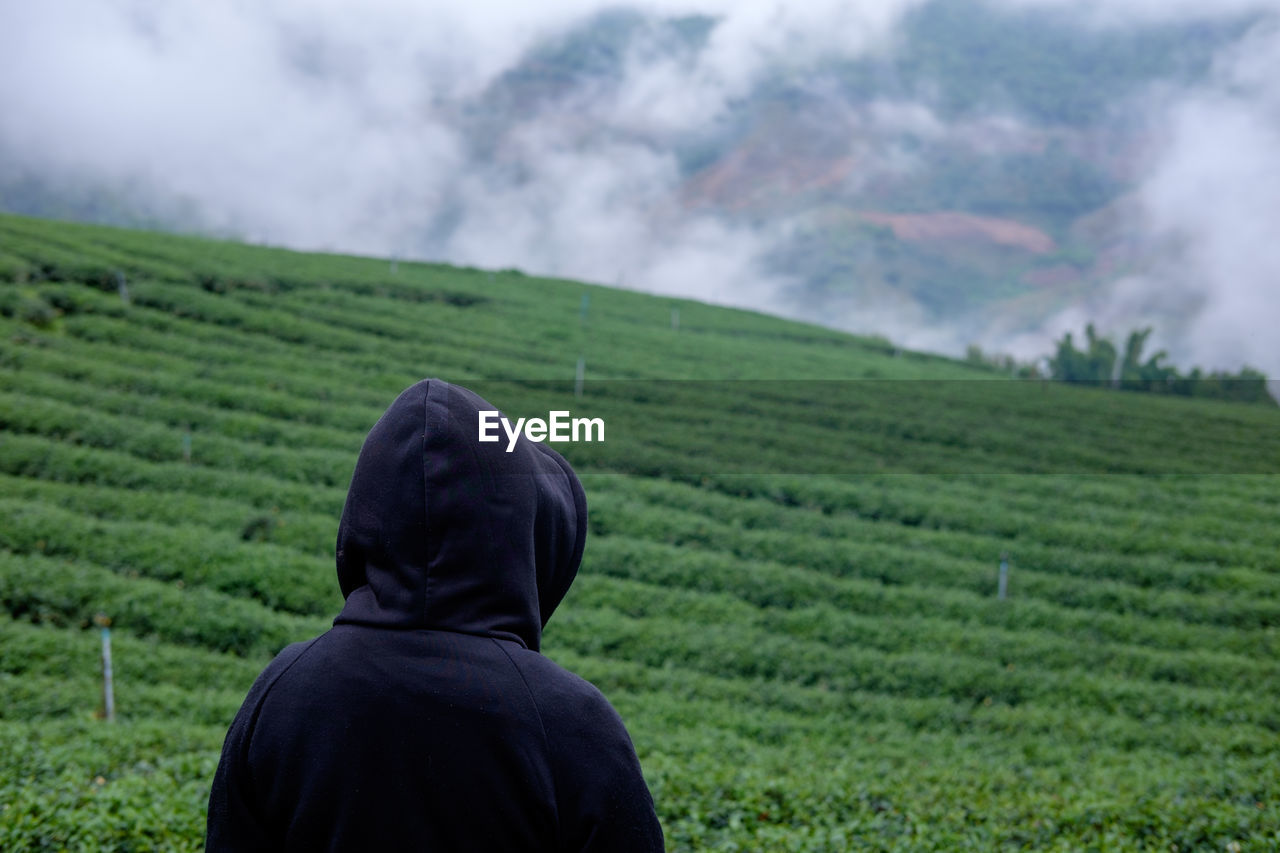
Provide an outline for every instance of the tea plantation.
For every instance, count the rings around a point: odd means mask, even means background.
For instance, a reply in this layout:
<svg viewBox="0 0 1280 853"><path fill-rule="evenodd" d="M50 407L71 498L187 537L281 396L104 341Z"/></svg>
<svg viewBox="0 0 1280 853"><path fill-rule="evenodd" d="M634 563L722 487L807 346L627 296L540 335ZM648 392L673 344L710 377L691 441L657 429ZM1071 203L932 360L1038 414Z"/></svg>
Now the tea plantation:
<svg viewBox="0 0 1280 853"><path fill-rule="evenodd" d="M672 850L1278 850L1280 834L1280 409L1003 379L945 359L898 351L888 344L760 315L521 274L315 254L0 216L0 850L187 850L201 847L206 797L225 729L257 672L282 645L323 631L341 604L332 562L337 518L363 434L402 388L427 375L474 386L515 419L562 408L607 422L605 443L559 445L583 475L593 525L580 578L546 630L545 653L599 685L628 722ZM117 722L102 721L98 613L112 618ZM1001 554L1008 555L1007 597L997 595Z"/></svg>

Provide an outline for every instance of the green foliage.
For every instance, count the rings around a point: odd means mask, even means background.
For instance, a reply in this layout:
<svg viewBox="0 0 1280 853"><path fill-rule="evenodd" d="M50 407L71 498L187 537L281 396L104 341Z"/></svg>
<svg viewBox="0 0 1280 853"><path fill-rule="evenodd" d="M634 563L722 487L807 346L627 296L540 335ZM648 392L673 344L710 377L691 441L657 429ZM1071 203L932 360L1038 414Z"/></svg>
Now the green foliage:
<svg viewBox="0 0 1280 853"><path fill-rule="evenodd" d="M1050 377L1066 382L1087 383L1102 387L1110 386L1129 391L1139 391L1274 405L1278 402L1268 392L1265 375L1246 366L1236 374L1216 371L1206 375L1197 367L1184 376L1173 366L1161 364L1167 353L1162 350L1142 361L1142 350L1153 329L1149 327L1131 332L1126 342L1123 357L1117 365L1118 351L1111 341L1096 334L1093 324L1086 326L1087 349L1076 349L1070 331L1058 342L1056 354L1049 359Z"/></svg>
<svg viewBox="0 0 1280 853"><path fill-rule="evenodd" d="M0 721L0 828L0 847L7 850L40 851L86 850L105 851L197 851L203 847L203 810L224 727L195 725L186 720L173 722L151 721L108 726L81 718L37 723Z"/></svg>
<svg viewBox="0 0 1280 853"><path fill-rule="evenodd" d="M969 365L900 351L886 342L682 301L680 330L670 328L671 301L529 276L403 263L392 280L384 262L0 217L0 306L35 297L60 314L43 329L8 311L0 320L0 837L0 850L199 850L208 788L226 725L261 666L285 645L323 632L340 603L330 561L347 479L364 434L398 390L427 374L469 383L518 416L564 407L606 418L609 442L562 447L582 474L591 505L591 535L580 577L546 630L545 653L599 685L627 719L672 850L1275 849L1280 840L1279 525L1280 438L1274 409L1149 394L1096 394L1067 384L998 378L980 352ZM118 723L100 722L97 613L112 616ZM1121 352L1095 335L1066 354L1088 371L1143 366L1141 333ZM995 598L997 560L1011 554L1010 599ZM588 358L586 396L570 396L578 353ZM131 301L115 292L113 270L127 271Z"/></svg>
<svg viewBox="0 0 1280 853"><path fill-rule="evenodd" d="M1087 349L1078 351L1074 345L1071 333L1067 332L1057 346L1057 352L1048 360L1051 378L1069 382L1088 382L1097 384L1110 383L1113 378L1117 353L1114 345L1108 339L1098 336L1092 324L1086 326ZM1152 364L1158 361L1163 355L1158 355L1152 358Z"/></svg>
<svg viewBox="0 0 1280 853"><path fill-rule="evenodd" d="M1003 374L1025 379L1035 379L1042 378L1041 370L1036 363L1021 363L1013 357L1006 354L985 353L977 344L970 344L966 349L965 359L967 363L976 367L990 369Z"/></svg>

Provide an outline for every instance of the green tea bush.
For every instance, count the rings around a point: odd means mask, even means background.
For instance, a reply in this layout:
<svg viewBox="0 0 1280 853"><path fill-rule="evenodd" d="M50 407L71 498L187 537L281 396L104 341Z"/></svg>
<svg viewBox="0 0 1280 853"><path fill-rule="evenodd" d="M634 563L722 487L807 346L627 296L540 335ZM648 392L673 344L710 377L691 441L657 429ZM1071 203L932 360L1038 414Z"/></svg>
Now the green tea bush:
<svg viewBox="0 0 1280 853"><path fill-rule="evenodd" d="M474 386L511 415L566 408L606 419L609 442L562 447L587 485L592 530L579 580L546 629L543 652L598 684L628 722L672 850L1277 849L1280 760L1278 579L1280 436L1274 410L1002 380L947 359L891 354L831 330L681 300L680 330L670 328L671 300L520 274L334 256L0 216L0 653L0 850L199 850L208 788L228 720L263 664L284 646L325 631L341 604L332 563L333 538L359 443L391 399L413 380L432 375ZM96 720L100 700L98 613L112 617L119 721ZM36 298L56 314L46 329L21 320L14 307ZM995 596L1000 554L1010 555L1009 599ZM587 359L583 397L571 396L578 357Z"/></svg>

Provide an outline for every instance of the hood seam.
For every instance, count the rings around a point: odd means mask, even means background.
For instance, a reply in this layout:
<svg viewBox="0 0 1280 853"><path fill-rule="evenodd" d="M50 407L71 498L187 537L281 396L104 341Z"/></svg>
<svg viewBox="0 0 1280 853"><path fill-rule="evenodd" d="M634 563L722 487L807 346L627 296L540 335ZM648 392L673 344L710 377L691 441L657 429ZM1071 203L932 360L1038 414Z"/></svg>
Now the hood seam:
<svg viewBox="0 0 1280 853"><path fill-rule="evenodd" d="M546 754L553 755L543 716L536 697L521 668L510 652L499 642L494 638L490 638L508 660L518 676L528 696L538 720L540 730ZM549 768L553 792L552 803L560 803L559 795L555 793L560 787L557 778L555 762L549 762ZM561 839L562 833L559 810L557 807L555 817L555 838L554 849L561 850ZM541 654L534 650L533 654Z"/></svg>
<svg viewBox="0 0 1280 853"><path fill-rule="evenodd" d="M419 446L420 450L420 460L418 471L421 477L421 484L423 504L423 528L425 560L423 570L425 576L423 586L423 598L421 606L421 619L424 626L429 624L428 614L435 577L431 569L433 558L431 551L432 526L431 519L431 497L428 487L428 480L426 468L428 461L427 447L429 420L429 411L431 391L438 380L428 380L422 398L422 408L421 412L422 424Z"/></svg>

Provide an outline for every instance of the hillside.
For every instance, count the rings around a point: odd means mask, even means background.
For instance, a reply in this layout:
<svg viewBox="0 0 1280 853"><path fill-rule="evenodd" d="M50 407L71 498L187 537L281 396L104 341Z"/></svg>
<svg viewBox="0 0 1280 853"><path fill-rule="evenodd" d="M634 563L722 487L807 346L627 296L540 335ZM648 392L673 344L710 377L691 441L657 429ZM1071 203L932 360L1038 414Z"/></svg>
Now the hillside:
<svg viewBox="0 0 1280 853"><path fill-rule="evenodd" d="M281 646L324 630L341 601L333 571L333 533L362 436L403 386L427 375L471 385L514 416L562 408L606 419L606 443L561 446L583 475L592 526L581 575L546 630L544 653L595 682L617 706L633 735L671 849L1274 849L1280 842L1280 489L1280 415L1272 408L1004 380L962 364L778 318L518 273L289 251L0 215L0 850L199 848L206 798L224 730L258 671ZM117 723L94 719L99 703L97 613L113 619ZM1009 554L1008 599L996 597L1000 555ZM572 388L579 357L586 363L581 397Z"/></svg>

